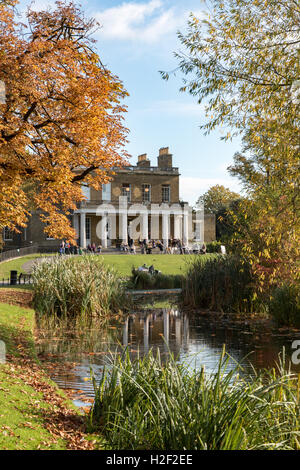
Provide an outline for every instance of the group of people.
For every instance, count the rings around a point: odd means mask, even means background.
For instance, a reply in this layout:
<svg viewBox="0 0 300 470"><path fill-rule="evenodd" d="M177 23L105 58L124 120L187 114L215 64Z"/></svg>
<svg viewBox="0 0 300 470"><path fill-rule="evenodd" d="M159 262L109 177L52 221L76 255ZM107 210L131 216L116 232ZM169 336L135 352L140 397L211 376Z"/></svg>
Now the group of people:
<svg viewBox="0 0 300 470"><path fill-rule="evenodd" d="M67 255L74 254L82 254L82 252L81 248L76 245L74 245L67 241L62 240L60 244L59 251L60 255L67 254Z"/></svg>
<svg viewBox="0 0 300 470"><path fill-rule="evenodd" d="M101 253L103 247L99 244L97 247L95 243L89 244L88 245L85 251L80 246L74 245L67 241L62 240L60 244L59 251L60 255L64 254L69 255L73 254L80 255L84 252L95 254L97 253Z"/></svg>
<svg viewBox="0 0 300 470"><path fill-rule="evenodd" d="M195 253L206 254L206 246L204 242L200 248L194 249L190 249L187 244L183 243L180 239L169 239L166 247L161 240L150 240L142 239L144 240L139 239L138 244L141 250L141 254L152 254L152 250L158 247L161 253L172 254L178 253L179 254L190 254L191 252ZM122 242L120 246L120 250L129 253L136 254L136 247L133 239L128 236L128 243Z"/></svg>
<svg viewBox="0 0 300 470"><path fill-rule="evenodd" d="M97 247L95 243L91 243L93 244L88 244L87 248L87 252L90 253L101 253L102 249L102 245L100 243Z"/></svg>
<svg viewBox="0 0 300 470"><path fill-rule="evenodd" d="M175 253L180 254L188 254L193 253L206 254L206 246L204 242L201 247L194 247L191 249L179 239L169 239L166 247L161 240L143 240L139 239L138 244L141 250L141 254L152 254L152 250L159 247L160 253L173 254ZM68 255L73 254L82 254L83 251L81 247L74 245L67 241L62 240L60 244L59 253ZM121 242L120 250L129 253L136 254L136 246L132 238L128 237L128 243ZM86 253L99 254L102 252L102 244L97 245L93 243L87 245Z"/></svg>

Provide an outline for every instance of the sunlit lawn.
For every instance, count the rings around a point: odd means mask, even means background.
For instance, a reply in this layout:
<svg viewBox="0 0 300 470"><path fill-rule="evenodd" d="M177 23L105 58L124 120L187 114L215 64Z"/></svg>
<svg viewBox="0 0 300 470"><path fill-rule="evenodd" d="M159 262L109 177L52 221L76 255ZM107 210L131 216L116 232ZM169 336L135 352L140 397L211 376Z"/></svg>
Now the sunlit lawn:
<svg viewBox="0 0 300 470"><path fill-rule="evenodd" d="M109 255L99 256L99 259L103 260L104 263L115 267L116 270L123 276L130 276L131 274L132 267L138 267L144 264L148 266L153 265L155 269L159 270L164 274L184 274L186 271L189 264L196 255L167 255L163 254L153 255L144 255L138 254L134 255L130 254L126 254L122 255Z"/></svg>
<svg viewBox="0 0 300 470"><path fill-rule="evenodd" d="M123 276L130 276L131 274L132 267L138 267L144 264L148 266L153 265L155 269L159 270L164 274L184 274L186 271L189 265L198 255L182 255L176 254L172 255L162 254L145 255L137 254L105 254L103 255L88 255L91 256L95 256L105 263L112 266ZM10 272L11 270L15 270L19 273L24 272L22 267L26 262L40 257L51 256L48 254L33 254L8 261L0 263L0 280L9 278ZM205 257L214 256L213 254L209 254Z"/></svg>
<svg viewBox="0 0 300 470"><path fill-rule="evenodd" d="M37 258L46 256L50 256L50 254L42 254L38 253L36 254L32 254L13 259L9 261L4 261L0 263L0 282L3 278L5 279L9 278L11 270L15 270L19 273L23 272L22 267L26 262Z"/></svg>
<svg viewBox="0 0 300 470"><path fill-rule="evenodd" d="M50 406L44 401L41 393L37 391L32 387L24 383L20 369L15 368L11 363L0 364L0 450L8 449L12 450L19 449L35 449L48 445L53 449L63 449L66 445L63 439L59 439L56 444L53 442L52 436L46 428L43 416L43 414L52 411ZM24 309L16 306L0 303L0 340L4 341L8 353L14 356L19 356L20 341L29 357L35 357L33 337L34 319L34 311L29 309Z"/></svg>

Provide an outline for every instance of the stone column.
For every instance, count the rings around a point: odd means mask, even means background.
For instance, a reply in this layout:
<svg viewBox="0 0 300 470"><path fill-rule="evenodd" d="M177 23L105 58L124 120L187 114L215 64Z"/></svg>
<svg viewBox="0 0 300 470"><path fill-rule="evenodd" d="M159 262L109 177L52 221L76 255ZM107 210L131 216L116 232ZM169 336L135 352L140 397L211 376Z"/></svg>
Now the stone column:
<svg viewBox="0 0 300 470"><path fill-rule="evenodd" d="M147 211L146 211L141 214L142 216L142 239L146 239L147 242L148 240L149 235L148 232L148 215Z"/></svg>
<svg viewBox="0 0 300 470"><path fill-rule="evenodd" d="M183 241L185 245L188 245L189 237L189 215L188 206L185 206L184 208L183 221Z"/></svg>
<svg viewBox="0 0 300 470"><path fill-rule="evenodd" d="M101 226L101 243L103 248L107 248L107 223L108 219L106 214L105 213L102 215Z"/></svg>
<svg viewBox="0 0 300 470"><path fill-rule="evenodd" d="M168 245L169 233L169 215L167 212L163 212L162 217L162 233L164 249L165 251Z"/></svg>
<svg viewBox="0 0 300 470"><path fill-rule="evenodd" d="M76 238L78 241L79 237L79 221L78 214L73 214L73 228L75 229L76 233Z"/></svg>
<svg viewBox="0 0 300 470"><path fill-rule="evenodd" d="M125 243L129 242L128 241L128 226L127 205L127 198L126 196L122 196L120 197L119 198L119 238Z"/></svg>
<svg viewBox="0 0 300 470"><path fill-rule="evenodd" d="M80 245L82 248L86 248L86 216L85 212L81 212L80 215Z"/></svg>
<svg viewBox="0 0 300 470"><path fill-rule="evenodd" d="M182 215L175 214L174 217L174 238L177 239L182 239Z"/></svg>

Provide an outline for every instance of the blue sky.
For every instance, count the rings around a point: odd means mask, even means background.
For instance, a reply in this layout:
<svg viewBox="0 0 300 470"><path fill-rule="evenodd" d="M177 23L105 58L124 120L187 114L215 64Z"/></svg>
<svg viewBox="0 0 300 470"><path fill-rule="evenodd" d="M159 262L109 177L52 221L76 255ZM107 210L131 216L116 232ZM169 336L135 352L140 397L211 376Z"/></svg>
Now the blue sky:
<svg viewBox="0 0 300 470"><path fill-rule="evenodd" d="M199 0L81 0L81 5L87 16L95 17L102 26L96 34L98 52L103 63L119 76L130 95L126 100L128 111L125 124L130 130L129 141L127 149L132 156L132 164L136 163L138 154L147 153L153 165L156 165L156 158L160 147L168 147L173 155L173 164L181 169L180 195L183 200L194 203L199 196L214 184L222 184L237 192L239 189L238 181L230 176L226 170L235 152L241 149L240 139L225 143L219 139L225 133L225 129L220 129L206 137L198 127L206 121L202 107L196 103L196 99L185 93L180 93L181 76L171 77L168 82L162 80L158 70L172 71L178 65L172 53L181 48L176 34L178 30L184 31L189 13L192 12L198 16L203 14L204 4ZM43 9L48 5L53 5L53 1L36 0L32 2L22 0L19 9L30 3L34 9Z"/></svg>

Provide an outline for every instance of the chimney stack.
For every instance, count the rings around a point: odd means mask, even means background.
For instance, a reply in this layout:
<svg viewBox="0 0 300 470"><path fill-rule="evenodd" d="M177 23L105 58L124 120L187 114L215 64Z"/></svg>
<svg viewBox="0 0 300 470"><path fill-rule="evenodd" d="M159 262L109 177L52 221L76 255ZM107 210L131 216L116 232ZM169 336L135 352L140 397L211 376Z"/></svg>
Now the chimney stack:
<svg viewBox="0 0 300 470"><path fill-rule="evenodd" d="M158 167L161 169L165 169L172 168L172 154L169 153L169 147L164 147L159 149L159 156L157 157L158 161Z"/></svg>
<svg viewBox="0 0 300 470"><path fill-rule="evenodd" d="M138 156L138 160L137 165L139 167L150 167L150 161L147 157L147 155L146 153Z"/></svg>

